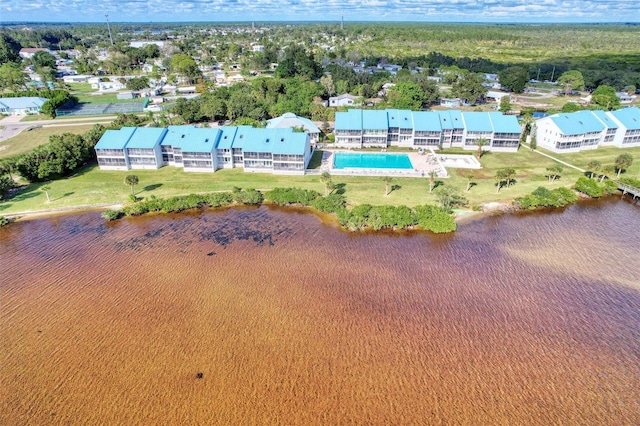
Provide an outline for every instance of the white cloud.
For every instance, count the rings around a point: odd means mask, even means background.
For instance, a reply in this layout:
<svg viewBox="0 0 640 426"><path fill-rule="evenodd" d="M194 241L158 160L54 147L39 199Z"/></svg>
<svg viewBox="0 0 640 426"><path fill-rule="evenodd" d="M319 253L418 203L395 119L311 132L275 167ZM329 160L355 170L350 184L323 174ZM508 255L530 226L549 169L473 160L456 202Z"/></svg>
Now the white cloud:
<svg viewBox="0 0 640 426"><path fill-rule="evenodd" d="M99 2L84 0L71 0L63 2L56 0L28 1L0 4L0 15L3 21L90 22L102 22L107 12L111 22L214 21L263 21L306 20L321 21L334 20L344 13L347 21L411 20L454 21L462 20L488 22L574 22L579 21L602 22L640 22L636 0L457 0L244 0L184 0L176 2L169 0L103 0Z"/></svg>

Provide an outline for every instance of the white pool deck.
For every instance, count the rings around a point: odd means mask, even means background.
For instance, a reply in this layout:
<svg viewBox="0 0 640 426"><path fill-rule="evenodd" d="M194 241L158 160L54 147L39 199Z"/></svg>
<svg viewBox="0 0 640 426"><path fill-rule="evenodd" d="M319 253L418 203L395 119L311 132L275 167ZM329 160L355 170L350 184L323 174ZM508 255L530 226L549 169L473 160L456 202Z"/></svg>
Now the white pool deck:
<svg viewBox="0 0 640 426"><path fill-rule="evenodd" d="M439 154L432 151L414 152L388 152L391 155L407 155L411 162L413 169L350 168L338 169L334 168L334 153L354 153L354 151L344 150L324 150L321 166L317 173L328 172L333 175L366 176L387 176L406 177L429 178L430 172L435 171L438 178L449 178L447 168L459 168L480 169L481 165L473 155L443 154ZM376 152L357 151L360 153L368 153L375 154ZM383 148L382 153L387 153Z"/></svg>

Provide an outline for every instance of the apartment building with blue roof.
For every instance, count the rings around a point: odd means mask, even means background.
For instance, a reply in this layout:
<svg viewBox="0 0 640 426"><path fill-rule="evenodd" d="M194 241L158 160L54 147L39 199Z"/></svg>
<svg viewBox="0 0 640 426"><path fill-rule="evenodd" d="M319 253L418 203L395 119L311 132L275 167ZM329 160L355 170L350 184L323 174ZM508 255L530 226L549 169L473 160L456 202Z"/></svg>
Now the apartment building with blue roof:
<svg viewBox="0 0 640 426"><path fill-rule="evenodd" d="M482 138L486 143L484 150L517 151L521 130L516 117L504 115L500 113L445 111L414 111L390 109L388 110L352 110L336 113L335 128L335 145L339 147L353 148L398 146L416 148L460 147L471 150L477 149L478 141Z"/></svg>
<svg viewBox="0 0 640 426"><path fill-rule="evenodd" d="M193 126L171 126L167 129L159 128L125 128L107 131L96 145L96 153L101 170L128 170L134 168L157 168L168 165L182 167L185 171L212 172L222 168L242 167L248 172L267 172L283 174L304 174L312 155L309 135L304 132L296 132L290 128L262 129L248 126L213 128L200 128Z"/></svg>
<svg viewBox="0 0 640 426"><path fill-rule="evenodd" d="M94 148L96 153L98 164L101 170L129 170L130 166L126 150L126 145L136 130L134 127L124 127L118 130L107 130L103 135Z"/></svg>
<svg viewBox="0 0 640 426"><path fill-rule="evenodd" d="M586 110L577 112L556 114L536 120L536 141L539 146L557 153L570 152L576 152L587 149L596 149L600 146L613 146L621 148L640 146L640 109L636 107L612 111L590 111Z"/></svg>
<svg viewBox="0 0 640 426"><path fill-rule="evenodd" d="M635 107L633 108L624 108L610 113L613 118L620 126L620 130L616 136L615 146L624 147L631 147L640 146L640 108Z"/></svg>
<svg viewBox="0 0 640 426"><path fill-rule="evenodd" d="M156 169L163 166L161 143L168 129L163 128L146 128L137 128L129 139L126 145L126 152L130 168L135 169Z"/></svg>

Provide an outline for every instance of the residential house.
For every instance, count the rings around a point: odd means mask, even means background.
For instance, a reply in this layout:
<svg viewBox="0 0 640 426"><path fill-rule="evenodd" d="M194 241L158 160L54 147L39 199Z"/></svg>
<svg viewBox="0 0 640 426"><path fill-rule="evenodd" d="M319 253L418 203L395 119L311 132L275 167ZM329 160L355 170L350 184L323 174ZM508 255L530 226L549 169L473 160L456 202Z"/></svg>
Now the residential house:
<svg viewBox="0 0 640 426"><path fill-rule="evenodd" d="M48 100L40 97L15 97L13 98L0 98L0 114L5 115L17 115L38 114L42 107L42 105Z"/></svg>
<svg viewBox="0 0 640 426"><path fill-rule="evenodd" d="M50 53L49 49L43 48L22 48L19 52L19 56L25 59L31 59L35 53L41 51Z"/></svg>
<svg viewBox="0 0 640 426"><path fill-rule="evenodd" d="M461 99L459 98L441 98L440 101L440 105L444 107L451 108L459 108L462 103Z"/></svg>
<svg viewBox="0 0 640 426"><path fill-rule="evenodd" d="M329 107L354 106L356 106L356 100L359 97L348 94L343 94L338 96L329 98Z"/></svg>
<svg viewBox="0 0 640 426"><path fill-rule="evenodd" d="M490 89L485 96L485 99L489 102L495 102L500 103L502 99L502 98L507 97L510 101L511 97L510 94L505 92L491 91Z"/></svg>
<svg viewBox="0 0 640 426"><path fill-rule="evenodd" d="M305 132L309 135L310 141L313 145L319 141L320 129L310 120L292 113L286 113L281 116L268 120L267 121L266 128L303 128Z"/></svg>

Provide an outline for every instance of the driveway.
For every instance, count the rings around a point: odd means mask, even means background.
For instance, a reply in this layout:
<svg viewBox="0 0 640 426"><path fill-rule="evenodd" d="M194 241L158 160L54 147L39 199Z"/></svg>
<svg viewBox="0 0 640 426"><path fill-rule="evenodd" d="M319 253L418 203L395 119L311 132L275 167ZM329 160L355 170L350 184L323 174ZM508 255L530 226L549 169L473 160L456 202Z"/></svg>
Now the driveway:
<svg viewBox="0 0 640 426"><path fill-rule="evenodd" d="M81 117L72 119L56 120L47 120L24 122L19 121L25 117L23 116L9 116L0 120L0 126L4 126L4 129L0 129L0 143L17 135L23 131L30 128L48 127L81 125L101 123L101 124L110 123L117 118L116 116L94 117L85 118Z"/></svg>

